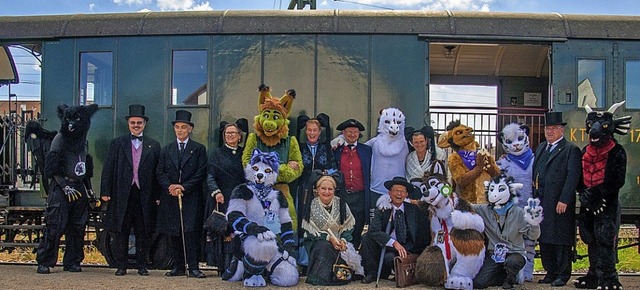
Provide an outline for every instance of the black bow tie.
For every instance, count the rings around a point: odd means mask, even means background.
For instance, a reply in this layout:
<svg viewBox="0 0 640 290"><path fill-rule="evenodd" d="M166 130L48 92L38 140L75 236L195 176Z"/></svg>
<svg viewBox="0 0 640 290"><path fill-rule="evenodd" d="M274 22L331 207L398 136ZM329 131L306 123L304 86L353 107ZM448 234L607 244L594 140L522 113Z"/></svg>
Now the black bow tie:
<svg viewBox="0 0 640 290"><path fill-rule="evenodd" d="M139 136L131 135L131 140L133 140L137 139L141 141L143 141L143 137L141 136Z"/></svg>

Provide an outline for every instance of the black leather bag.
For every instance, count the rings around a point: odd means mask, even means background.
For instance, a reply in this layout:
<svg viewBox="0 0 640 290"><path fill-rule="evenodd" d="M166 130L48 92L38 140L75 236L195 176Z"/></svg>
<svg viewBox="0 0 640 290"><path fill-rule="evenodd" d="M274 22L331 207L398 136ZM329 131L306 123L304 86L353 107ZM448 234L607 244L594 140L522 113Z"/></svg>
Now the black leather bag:
<svg viewBox="0 0 640 290"><path fill-rule="evenodd" d="M219 211L218 207L218 203L216 203L216 207L205 221L203 227L204 230L208 231L221 236L225 236L227 234L227 230L228 222L225 213Z"/></svg>

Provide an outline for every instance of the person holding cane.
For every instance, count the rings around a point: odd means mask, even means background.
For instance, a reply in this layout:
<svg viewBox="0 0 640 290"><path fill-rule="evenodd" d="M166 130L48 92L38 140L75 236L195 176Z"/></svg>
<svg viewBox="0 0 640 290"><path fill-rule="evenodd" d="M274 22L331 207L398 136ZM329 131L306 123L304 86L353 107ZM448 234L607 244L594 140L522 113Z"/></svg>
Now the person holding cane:
<svg viewBox="0 0 640 290"><path fill-rule="evenodd" d="M194 126L191 120L191 113L185 110L178 110L173 124L176 140L170 143L163 148L159 158L157 174L160 187L163 191L160 195L158 212L157 231L171 237L173 260L172 270L166 273L165 276L182 276L186 274L198 278L206 278L205 274L199 270L198 261L198 251L200 247L200 240L203 218L203 183L206 179L207 169L207 158L205 146L189 138Z"/></svg>

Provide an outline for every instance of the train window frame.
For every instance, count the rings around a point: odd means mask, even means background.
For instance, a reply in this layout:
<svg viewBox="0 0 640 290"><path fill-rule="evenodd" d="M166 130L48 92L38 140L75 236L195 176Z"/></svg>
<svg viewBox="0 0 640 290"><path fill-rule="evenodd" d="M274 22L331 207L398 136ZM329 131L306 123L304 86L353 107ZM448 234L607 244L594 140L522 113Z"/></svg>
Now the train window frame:
<svg viewBox="0 0 640 290"><path fill-rule="evenodd" d="M582 97L580 92L581 84L584 80L581 80L581 62L586 61L602 63L601 76L601 81L602 87L600 92L602 96L600 99L596 95L595 105L589 104L591 108L605 108L607 101L607 81L606 77L607 65L607 60L604 58L578 58L576 62L576 88L577 96L576 103L579 108L583 108L587 105L585 101L581 101ZM592 91L595 91L593 83L590 79L588 83L591 83L591 87Z"/></svg>
<svg viewBox="0 0 640 290"><path fill-rule="evenodd" d="M626 110L640 110L640 59L632 58L634 59L624 59L624 91L625 103L624 105ZM636 78L630 79L631 75L629 71L629 63L635 63L637 66L636 71L637 73L633 75ZM636 94L631 97L630 98L629 87L631 84L635 87Z"/></svg>
<svg viewBox="0 0 640 290"><path fill-rule="evenodd" d="M78 80L77 87L78 101L80 105L96 104L100 107L114 107L115 83L115 70L114 51L80 51L78 54L79 67L78 68ZM90 59L84 58L90 56L98 54L109 54L108 60L110 61L110 72L102 73L102 78L107 78L107 81L110 81L110 84L103 85L99 86L104 90L109 89L108 96L103 97L104 102L96 102L95 96L93 96L93 100L89 102L87 94L89 90L87 87L83 87L84 82L88 84L88 66ZM92 57L96 60L104 60L94 56ZM95 84L91 91L95 93ZM96 66L93 62L92 65Z"/></svg>
<svg viewBox="0 0 640 290"><path fill-rule="evenodd" d="M209 67L210 66L209 61L210 56L207 49L197 48L193 49L172 49L170 56L170 71L171 73L169 77L170 78L168 92L169 90L169 106L174 108L187 107L193 108L196 107L208 107L210 104L209 98L210 90L210 85L209 80L210 76ZM192 52L196 52L204 54L204 62L200 64L204 66L204 93L203 97L204 103L199 103L199 97L203 94L198 94L198 103L194 104L178 103L179 99L178 100L179 96L176 96L174 90L176 89L174 85L175 81L176 71L175 55L177 51L179 53ZM199 87L195 91L188 96L190 96L197 92L201 87Z"/></svg>

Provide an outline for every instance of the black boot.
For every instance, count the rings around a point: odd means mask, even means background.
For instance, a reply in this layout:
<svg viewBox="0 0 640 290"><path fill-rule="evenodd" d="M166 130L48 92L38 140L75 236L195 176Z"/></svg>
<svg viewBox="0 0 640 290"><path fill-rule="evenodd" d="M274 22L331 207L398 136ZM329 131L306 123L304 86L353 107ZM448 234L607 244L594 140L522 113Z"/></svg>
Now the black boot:
<svg viewBox="0 0 640 290"><path fill-rule="evenodd" d="M514 289L514 284L518 283L517 282L517 278L516 277L517 273L513 273L507 270L507 274L503 284L502 287L502 289Z"/></svg>

